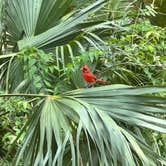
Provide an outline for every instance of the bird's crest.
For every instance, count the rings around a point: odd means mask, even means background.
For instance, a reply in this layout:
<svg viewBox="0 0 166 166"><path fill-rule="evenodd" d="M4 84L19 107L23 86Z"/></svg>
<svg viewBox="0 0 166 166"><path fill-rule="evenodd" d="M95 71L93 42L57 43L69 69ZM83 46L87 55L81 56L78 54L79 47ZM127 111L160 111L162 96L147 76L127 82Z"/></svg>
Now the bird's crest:
<svg viewBox="0 0 166 166"><path fill-rule="evenodd" d="M85 64L85 65L81 67L81 70L85 72L86 71L90 71L90 70L87 64Z"/></svg>

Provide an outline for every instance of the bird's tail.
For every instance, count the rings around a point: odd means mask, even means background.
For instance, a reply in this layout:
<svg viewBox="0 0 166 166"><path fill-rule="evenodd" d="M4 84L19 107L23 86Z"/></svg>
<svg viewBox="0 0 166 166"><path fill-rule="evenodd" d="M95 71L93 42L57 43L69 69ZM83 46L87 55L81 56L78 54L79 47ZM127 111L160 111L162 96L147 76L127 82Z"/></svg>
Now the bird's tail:
<svg viewBox="0 0 166 166"><path fill-rule="evenodd" d="M107 85L112 83L109 82L104 80L98 79L95 81L98 83L107 84Z"/></svg>

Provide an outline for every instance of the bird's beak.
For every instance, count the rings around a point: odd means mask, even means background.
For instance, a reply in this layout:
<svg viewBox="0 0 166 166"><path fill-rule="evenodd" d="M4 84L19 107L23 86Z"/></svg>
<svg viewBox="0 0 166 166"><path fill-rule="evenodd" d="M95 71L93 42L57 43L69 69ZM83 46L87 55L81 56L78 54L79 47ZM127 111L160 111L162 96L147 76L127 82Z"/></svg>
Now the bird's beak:
<svg viewBox="0 0 166 166"><path fill-rule="evenodd" d="M80 70L83 71L83 67L81 67Z"/></svg>

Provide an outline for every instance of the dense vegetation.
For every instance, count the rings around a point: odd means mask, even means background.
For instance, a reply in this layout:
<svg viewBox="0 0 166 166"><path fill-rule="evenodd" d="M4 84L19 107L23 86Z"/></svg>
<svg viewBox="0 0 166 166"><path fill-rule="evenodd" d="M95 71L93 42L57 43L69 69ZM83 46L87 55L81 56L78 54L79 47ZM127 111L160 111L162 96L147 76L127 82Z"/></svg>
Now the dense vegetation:
<svg viewBox="0 0 166 166"><path fill-rule="evenodd" d="M124 166L131 165L157 165L162 166L166 165L166 73L166 33L165 24L163 20L166 1L127 1L115 0L111 1L101 0L96 1L92 0L49 0L45 1L35 0L0 0L1 19L0 26L0 122L0 165L60 165L75 165L79 166L90 165L94 166L101 165L115 166L120 165ZM97 77L109 81L111 85L102 85L97 83L89 87L82 77L80 67L87 63L91 70Z"/></svg>

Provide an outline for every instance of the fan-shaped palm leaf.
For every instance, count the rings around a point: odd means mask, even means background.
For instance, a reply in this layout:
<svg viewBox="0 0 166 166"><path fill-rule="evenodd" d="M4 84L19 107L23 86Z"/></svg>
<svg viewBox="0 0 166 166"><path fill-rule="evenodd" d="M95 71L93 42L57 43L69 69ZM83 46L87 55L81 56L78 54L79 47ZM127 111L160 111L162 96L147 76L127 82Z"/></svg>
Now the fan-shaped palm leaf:
<svg viewBox="0 0 166 166"><path fill-rule="evenodd" d="M20 40L25 35L25 40L19 42L20 49L29 46L43 47L50 44L51 46L54 42L54 47L66 43L76 36L81 30L83 26L85 28L96 24L95 21L90 24L83 23L87 17L89 12L93 12L97 10L106 0L100 0L88 7L80 11L79 13L71 15L71 13L69 17L64 16L66 13L67 9L71 6L72 0L67 0L63 1L59 0L55 1L54 0L50 0L46 3L45 1L39 0L25 0L21 1L16 0L12 1L6 1L6 12L7 14L5 18L8 28L8 32L11 37L16 41Z"/></svg>
<svg viewBox="0 0 166 166"><path fill-rule="evenodd" d="M166 133L166 121L158 118L154 117L154 113L166 113L165 104L166 98L158 97L150 94L165 91L165 87L134 88L123 85L110 85L96 88L81 89L65 93L58 96L47 96L40 106L35 108L33 116L28 123L30 124L22 147L19 153L16 162L17 166L22 157L24 158L24 165L85 165L121 165L125 166L130 165L155 165L160 161L165 162L163 158L154 153L141 137L133 131L133 127L136 126L141 128L144 127L165 133Z"/></svg>

